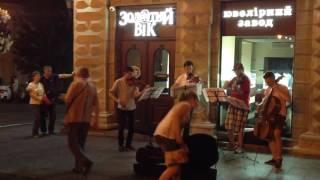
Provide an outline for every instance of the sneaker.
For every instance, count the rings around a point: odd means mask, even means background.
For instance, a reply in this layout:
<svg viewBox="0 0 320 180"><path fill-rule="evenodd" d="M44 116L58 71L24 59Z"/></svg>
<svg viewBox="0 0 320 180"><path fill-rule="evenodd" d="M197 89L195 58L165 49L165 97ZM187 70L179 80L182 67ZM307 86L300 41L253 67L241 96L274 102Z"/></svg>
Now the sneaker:
<svg viewBox="0 0 320 180"><path fill-rule="evenodd" d="M31 137L35 138L39 138L41 136L37 135L34 135Z"/></svg>
<svg viewBox="0 0 320 180"><path fill-rule="evenodd" d="M243 149L239 147L235 149L234 152L236 154L240 154L244 153Z"/></svg>
<svg viewBox="0 0 320 180"><path fill-rule="evenodd" d="M282 165L282 159L277 159L279 160L275 160L274 167L277 169L281 169Z"/></svg>
<svg viewBox="0 0 320 180"><path fill-rule="evenodd" d="M84 176L87 176L91 169L93 164L93 162L89 161L85 166L83 172L82 172Z"/></svg>
<svg viewBox="0 0 320 180"><path fill-rule="evenodd" d="M77 174L82 173L82 170L79 168L74 168L73 167L72 172Z"/></svg>
<svg viewBox="0 0 320 180"><path fill-rule="evenodd" d="M132 146L126 146L126 150L131 151L135 151L135 148Z"/></svg>
<svg viewBox="0 0 320 180"><path fill-rule="evenodd" d="M49 136L58 134L54 132L49 132L48 136L49 134Z"/></svg>
<svg viewBox="0 0 320 180"><path fill-rule="evenodd" d="M122 146L119 146L118 150L120 151L118 152L122 152L126 151L126 148Z"/></svg>
<svg viewBox="0 0 320 180"><path fill-rule="evenodd" d="M47 135L47 133L41 133L40 137L48 136Z"/></svg>
<svg viewBox="0 0 320 180"><path fill-rule="evenodd" d="M233 151L237 149L237 146L233 144L229 143L226 147L223 148L224 150Z"/></svg>
<svg viewBox="0 0 320 180"><path fill-rule="evenodd" d="M263 163L269 165L274 165L275 164L275 160L273 159L270 160Z"/></svg>

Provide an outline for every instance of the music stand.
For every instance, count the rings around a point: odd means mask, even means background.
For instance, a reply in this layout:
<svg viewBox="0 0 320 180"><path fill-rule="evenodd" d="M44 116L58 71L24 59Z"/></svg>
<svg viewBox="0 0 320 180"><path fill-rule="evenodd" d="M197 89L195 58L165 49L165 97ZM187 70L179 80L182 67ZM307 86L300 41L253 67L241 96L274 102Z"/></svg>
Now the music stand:
<svg viewBox="0 0 320 180"><path fill-rule="evenodd" d="M227 101L227 96L224 89L222 88L204 88L202 91L203 94L206 102L210 104L208 105L214 104L212 105L216 108L215 112L215 116L216 118L220 116L217 114L218 110L218 107L220 103L226 103ZM215 121L216 125L216 136L218 142L218 131L219 121L217 120Z"/></svg>
<svg viewBox="0 0 320 180"><path fill-rule="evenodd" d="M150 87L146 89L145 89L143 93L138 100L138 102L150 99L158 99L162 93L164 89L163 87ZM149 136L149 145L153 146L152 145L152 136L153 138L152 132ZM148 124L149 128L151 129L152 128L149 122Z"/></svg>
<svg viewBox="0 0 320 180"><path fill-rule="evenodd" d="M247 105L244 102L233 97L227 96L224 89L222 88L204 88L203 91L204 96L207 102L214 104L219 107L220 103L228 103L231 105L243 110L249 111L249 109ZM257 163L259 163L257 160L257 151L254 159L253 159L248 156L245 151L241 154L240 158L244 158L248 160L253 161L254 165ZM229 161L239 159L235 157L231 158L224 161ZM219 142L218 139L218 126L215 127L217 127L216 131L217 142ZM226 157L226 153L225 155L223 148L222 150L221 148L224 159ZM218 116L217 114L216 117Z"/></svg>
<svg viewBox="0 0 320 180"><path fill-rule="evenodd" d="M138 100L139 101L141 101L149 99L158 99L162 93L164 89L163 87L149 87L149 89L148 87L140 97Z"/></svg>

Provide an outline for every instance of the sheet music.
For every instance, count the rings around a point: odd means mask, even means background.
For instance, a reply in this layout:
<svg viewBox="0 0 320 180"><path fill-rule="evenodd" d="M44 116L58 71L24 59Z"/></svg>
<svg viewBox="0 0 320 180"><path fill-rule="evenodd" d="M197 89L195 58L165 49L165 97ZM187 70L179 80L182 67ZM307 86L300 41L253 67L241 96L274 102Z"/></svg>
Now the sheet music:
<svg viewBox="0 0 320 180"><path fill-rule="evenodd" d="M229 104L235 107L243 110L247 110L248 112L249 108L248 106L244 101L237 99L238 98L228 96L227 99Z"/></svg>
<svg viewBox="0 0 320 180"><path fill-rule="evenodd" d="M150 98L154 99L158 99L162 93L165 88L161 87L159 88L155 88L153 92L152 90L151 97Z"/></svg>
<svg viewBox="0 0 320 180"><path fill-rule="evenodd" d="M225 89L221 88L207 88L203 89L203 92L206 102L210 102L212 103L219 102L227 102L227 96L225 92Z"/></svg>
<svg viewBox="0 0 320 180"><path fill-rule="evenodd" d="M149 89L148 87L140 97L138 100L139 101L145 100L148 99L155 99L159 98L162 93L164 89L163 87L157 88L159 87L150 87Z"/></svg>

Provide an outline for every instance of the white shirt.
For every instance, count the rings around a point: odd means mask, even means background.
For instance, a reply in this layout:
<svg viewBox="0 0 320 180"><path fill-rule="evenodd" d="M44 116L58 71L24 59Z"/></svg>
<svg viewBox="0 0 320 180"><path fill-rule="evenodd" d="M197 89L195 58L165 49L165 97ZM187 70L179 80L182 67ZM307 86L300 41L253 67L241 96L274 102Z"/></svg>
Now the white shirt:
<svg viewBox="0 0 320 180"><path fill-rule="evenodd" d="M137 87L133 86L127 84L126 80L124 78L120 78L115 81L111 89L110 88L110 92L114 94L120 101L124 102L125 106L126 107L121 106L120 102L119 104L118 102L118 108L122 110L129 110L127 111L135 110L136 108L135 100L135 96L138 92L139 91Z"/></svg>
<svg viewBox="0 0 320 180"><path fill-rule="evenodd" d="M186 73L183 73L185 74L181 74L180 77L179 75L174 84L175 87L185 86L189 84L189 81L187 79L188 77Z"/></svg>
<svg viewBox="0 0 320 180"><path fill-rule="evenodd" d="M26 89L29 93L30 94L30 98L29 103L32 104L38 105L42 103L42 101L44 94L44 89L43 85L39 82L39 83L30 82L27 87ZM34 96L38 97L36 98L32 97L31 94Z"/></svg>

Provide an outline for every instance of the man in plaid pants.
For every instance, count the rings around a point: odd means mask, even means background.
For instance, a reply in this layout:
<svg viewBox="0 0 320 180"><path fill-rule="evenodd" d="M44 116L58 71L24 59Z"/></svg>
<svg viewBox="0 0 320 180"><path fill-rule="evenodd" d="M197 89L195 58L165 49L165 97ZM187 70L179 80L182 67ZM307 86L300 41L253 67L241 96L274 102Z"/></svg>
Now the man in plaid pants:
<svg viewBox="0 0 320 180"><path fill-rule="evenodd" d="M237 153L242 153L243 151L243 139L244 133L243 133L247 119L248 115L248 111L246 110L240 109L234 106L230 105L229 105L226 118L225 121L225 128L227 129L228 133L229 143L227 148L230 150L234 150L236 154ZM233 97L237 99L238 100L243 101L248 107L249 105L250 82L250 81L248 77L244 74L244 68L242 64L237 62L234 66L233 71L235 72L236 76L227 84L227 88L231 88L231 97ZM235 142L235 134L237 134L238 140L237 145Z"/></svg>

